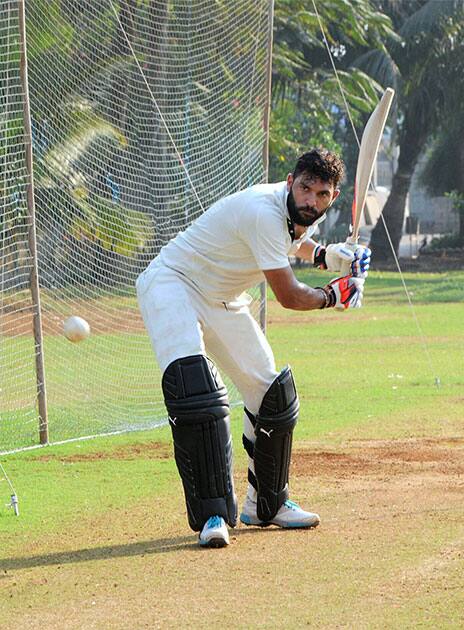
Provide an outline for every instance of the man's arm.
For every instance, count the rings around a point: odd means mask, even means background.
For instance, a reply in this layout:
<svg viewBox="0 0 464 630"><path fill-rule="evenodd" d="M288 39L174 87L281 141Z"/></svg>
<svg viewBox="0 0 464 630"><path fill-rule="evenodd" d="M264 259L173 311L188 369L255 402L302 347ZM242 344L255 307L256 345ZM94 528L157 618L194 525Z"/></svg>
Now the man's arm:
<svg viewBox="0 0 464 630"><path fill-rule="evenodd" d="M325 246L320 245L315 241L311 239L307 239L301 245L296 254L300 258L307 261L320 268L335 272L339 272L344 261L349 262L351 267L351 275L361 278L367 277L370 264L371 254L371 250L367 247L359 245L353 250L348 249L345 243L338 243Z"/></svg>
<svg viewBox="0 0 464 630"><path fill-rule="evenodd" d="M354 278L350 276L336 278L323 288L318 287L312 288L297 280L290 266L267 271L263 272L277 299L284 308L295 310L309 310L334 307L341 308L357 308L361 306L362 300L364 280L359 278Z"/></svg>
<svg viewBox="0 0 464 630"><path fill-rule="evenodd" d="M293 272L290 266L284 268L269 270L263 272L279 303L285 308L296 310L310 310L323 308L326 303L326 299L324 291L318 288L314 289L305 284L298 281Z"/></svg>
<svg viewBox="0 0 464 630"><path fill-rule="evenodd" d="M307 261L312 263L313 261L314 249L317 247L318 243L311 239L305 239L298 249L295 255L299 258Z"/></svg>

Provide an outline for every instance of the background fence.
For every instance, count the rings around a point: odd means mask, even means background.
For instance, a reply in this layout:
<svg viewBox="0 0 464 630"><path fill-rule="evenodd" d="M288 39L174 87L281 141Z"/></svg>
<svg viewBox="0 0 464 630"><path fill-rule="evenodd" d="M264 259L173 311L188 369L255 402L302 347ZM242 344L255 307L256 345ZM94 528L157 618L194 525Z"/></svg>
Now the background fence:
<svg viewBox="0 0 464 630"><path fill-rule="evenodd" d="M39 443L39 414L37 404L36 358L43 348L45 379L38 387L47 392L49 440L53 442L97 434L153 427L165 419L158 369L136 305L134 285L138 274L167 242L219 197L265 179L272 3L268 0L205 1L175 0L28 0L25 13L28 84L21 83L21 13L24 2L3 0L0 9L0 360L0 453ZM43 342L34 337L32 323L39 307L31 298L31 273L34 267L30 243L32 228L36 229ZM72 313L88 319L93 335L82 344L71 344L62 335L62 321ZM32 139L35 219L26 195L32 179L26 166L28 141ZM31 139L28 135L24 115L27 87L30 95ZM238 392L228 383L232 403L238 401ZM254 309L258 315L260 290L256 289Z"/></svg>

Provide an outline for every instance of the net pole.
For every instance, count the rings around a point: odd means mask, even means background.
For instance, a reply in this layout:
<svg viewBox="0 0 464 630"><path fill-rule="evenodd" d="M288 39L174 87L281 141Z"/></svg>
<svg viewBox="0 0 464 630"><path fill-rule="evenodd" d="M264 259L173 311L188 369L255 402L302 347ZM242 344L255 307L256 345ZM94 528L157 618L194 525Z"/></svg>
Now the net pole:
<svg viewBox="0 0 464 630"><path fill-rule="evenodd" d="M272 78L272 61L273 39L274 0L270 0L268 28L267 53L266 70L266 95L264 107L263 118L264 139L263 146L263 161L265 182L268 183L269 177L269 134L270 122L271 100ZM267 318L266 283L265 279L260 285L260 299L259 318L262 331L266 334Z"/></svg>
<svg viewBox="0 0 464 630"><path fill-rule="evenodd" d="M34 196L33 157L31 118L30 109L26 34L25 0L18 0L20 52L20 77L23 96L23 116L26 171L27 175L26 194L28 225L28 244L31 258L30 287L33 309L33 330L34 338L38 410L39 414L39 436L40 444L47 444L49 440L48 429L48 417L43 343L42 318L39 281L37 247L35 201Z"/></svg>

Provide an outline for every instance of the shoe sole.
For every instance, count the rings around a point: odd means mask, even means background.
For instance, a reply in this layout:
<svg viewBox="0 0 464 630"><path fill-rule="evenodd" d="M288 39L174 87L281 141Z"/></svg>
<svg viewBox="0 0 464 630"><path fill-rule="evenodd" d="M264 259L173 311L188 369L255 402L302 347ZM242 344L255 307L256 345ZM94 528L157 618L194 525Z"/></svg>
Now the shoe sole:
<svg viewBox="0 0 464 630"><path fill-rule="evenodd" d="M240 522L248 526L255 526L263 528L268 527L274 525L281 528L290 529L304 529L315 528L320 524L320 520L308 523L304 522L299 522L282 524L273 522L266 522L258 521L254 522L251 518L244 514L240 515Z"/></svg>
<svg viewBox="0 0 464 630"><path fill-rule="evenodd" d="M247 526L254 526L264 528L271 526L273 524L270 522L265 522L259 521L253 522L251 518L246 515L241 514L240 518L240 522L246 525Z"/></svg>
<svg viewBox="0 0 464 630"><path fill-rule="evenodd" d="M204 541L200 540L199 543L201 547L206 548L222 548L228 545L229 544L225 539L221 537L216 537L218 538L213 538L207 541Z"/></svg>

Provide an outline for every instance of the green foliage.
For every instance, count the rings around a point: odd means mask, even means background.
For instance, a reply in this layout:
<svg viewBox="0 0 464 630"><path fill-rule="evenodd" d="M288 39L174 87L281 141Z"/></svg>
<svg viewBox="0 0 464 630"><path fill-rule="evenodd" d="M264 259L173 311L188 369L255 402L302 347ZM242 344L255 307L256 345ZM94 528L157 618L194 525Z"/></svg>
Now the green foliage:
<svg viewBox="0 0 464 630"><path fill-rule="evenodd" d="M406 3L394 3L375 0L375 4L391 16L401 40L389 42L386 52L380 51L370 52L358 59L355 63L380 81L387 79L396 90L397 125L397 140L400 150L397 170L392 181L392 192L384 208L384 217L394 248L397 252L401 236L407 194L416 165L433 137L447 134L450 127L457 129L462 123L462 110L463 94L462 89L464 30L464 6L461 0L422 0ZM379 222L373 232L371 242L384 259L390 257L390 244L383 227L383 222ZM442 185L438 174L429 180L431 185L435 185L434 195ZM444 143L440 139L438 148L441 155L433 158L435 163L442 160ZM444 177L449 181L453 167Z"/></svg>
<svg viewBox="0 0 464 630"><path fill-rule="evenodd" d="M462 154L463 139L461 129L462 119L454 119L445 123L439 128L433 140L424 165L420 173L420 182L427 192L433 196L443 195L453 190L458 190L464 186L464 158Z"/></svg>
<svg viewBox="0 0 464 630"><path fill-rule="evenodd" d="M270 165L270 181L283 180L288 171L292 170L297 157L312 146L323 146L335 151L340 151L342 147L336 142L332 131L333 121L327 109L318 109L312 106L309 93L307 104L304 109L296 102L290 98L280 100L273 108L269 143L271 156Z"/></svg>
<svg viewBox="0 0 464 630"><path fill-rule="evenodd" d="M292 169L298 155L312 147L322 145L341 154L347 163L348 181L353 181L356 157L352 148L355 144L345 108L345 104L324 43L319 22L320 19L338 70L338 76L354 122L361 122L363 115L372 112L382 87L361 69L350 67L354 51L376 48L383 51L385 47L384 41L394 37L389 18L380 11L374 11L369 1L360 0L348 3L343 0L335 0L317 4L318 16L311 0L299 0L295 2L286 0L276 3L275 16L273 71L273 104L271 116L270 155L270 180L281 179ZM349 212L351 197L347 188L346 195L337 202L337 208L342 209L342 216Z"/></svg>
<svg viewBox="0 0 464 630"><path fill-rule="evenodd" d="M426 251L441 251L445 249L458 249L463 247L464 243L460 235L461 234L445 234L440 236L433 238L427 247Z"/></svg>
<svg viewBox="0 0 464 630"><path fill-rule="evenodd" d="M125 256L132 256L142 248L153 233L153 224L149 215L124 208L113 202L97 196L91 195L86 199L80 199L76 201L76 205L83 212L71 223L70 232L77 239L84 237L91 241L98 242L103 249Z"/></svg>

